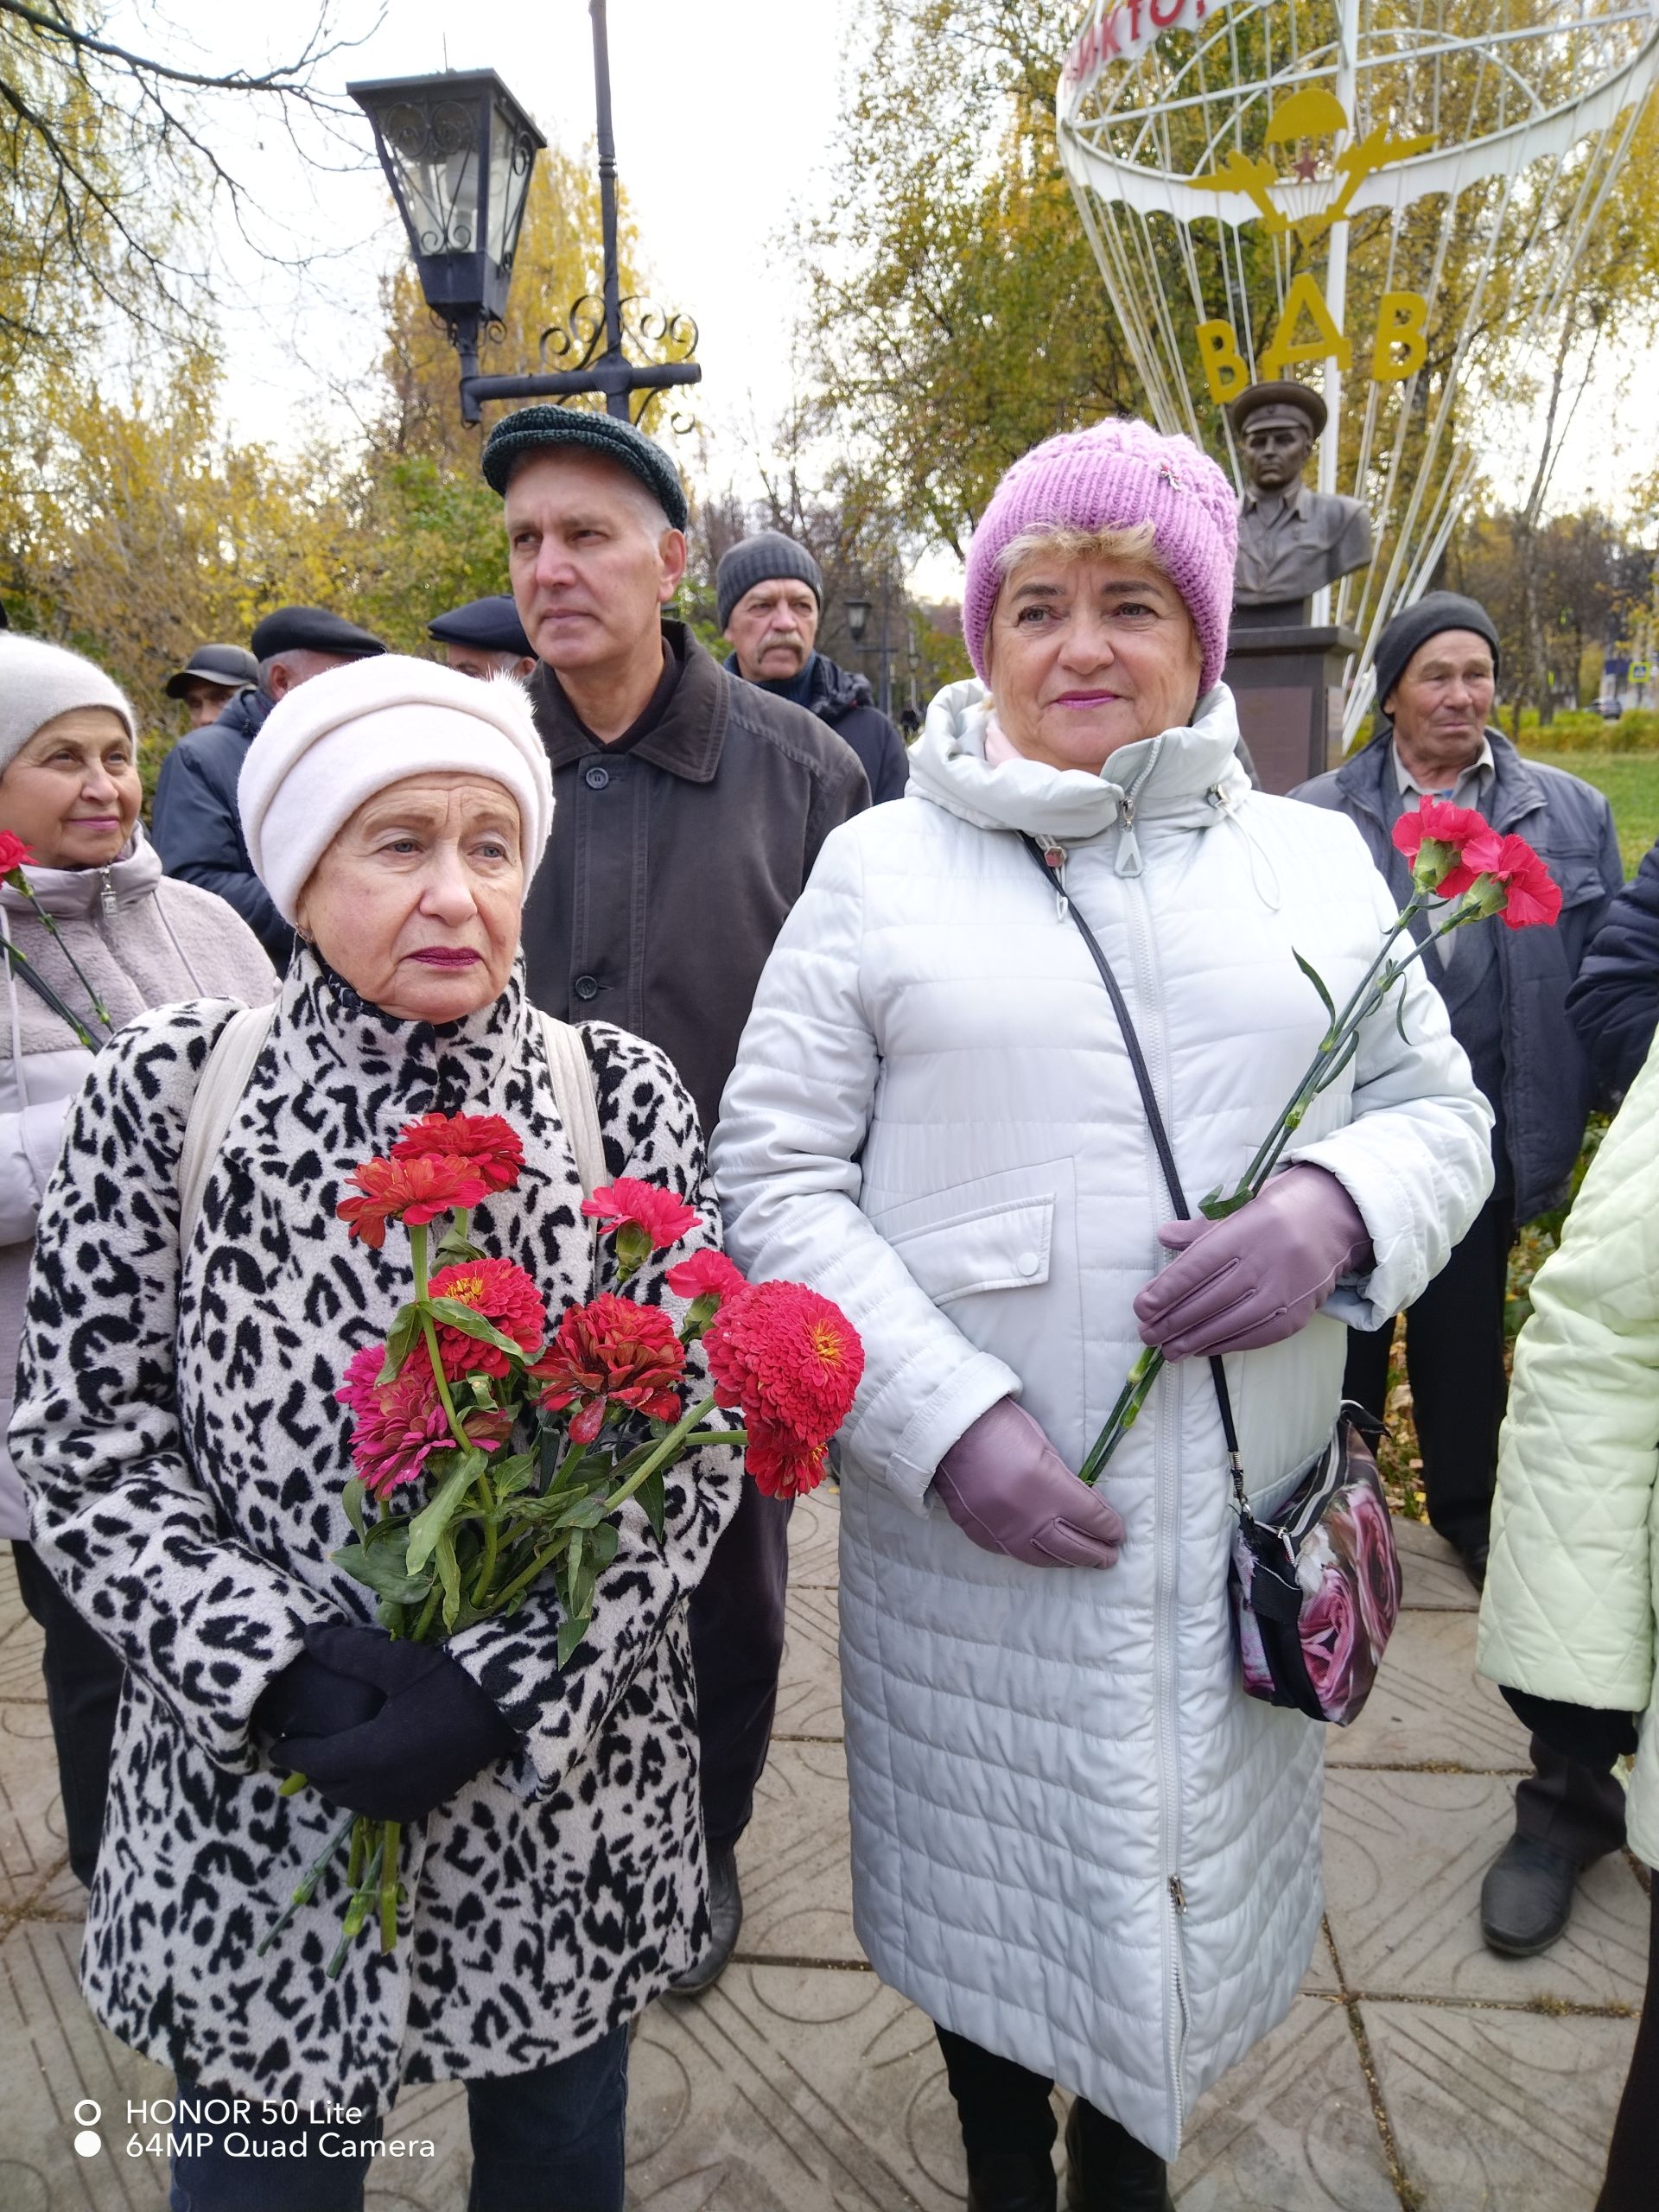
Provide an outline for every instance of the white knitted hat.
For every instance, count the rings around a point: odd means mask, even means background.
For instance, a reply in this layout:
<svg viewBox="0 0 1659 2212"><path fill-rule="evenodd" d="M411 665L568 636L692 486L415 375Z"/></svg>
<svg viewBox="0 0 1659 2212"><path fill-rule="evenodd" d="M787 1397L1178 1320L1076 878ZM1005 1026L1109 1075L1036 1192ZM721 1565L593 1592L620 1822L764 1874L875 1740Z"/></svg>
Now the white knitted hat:
<svg viewBox="0 0 1659 2212"><path fill-rule="evenodd" d="M9 632L0 633L0 773L44 725L62 714L81 708L105 708L118 715L136 745L137 731L132 709L123 692L102 670L81 656L41 639Z"/></svg>
<svg viewBox="0 0 1659 2212"><path fill-rule="evenodd" d="M553 799L550 770L524 686L510 676L481 682L433 663L389 654L355 661L307 680L278 702L251 742L241 770L238 794L241 827L253 867L283 917L293 924L301 893L326 849L358 808L381 791L410 777L444 772L472 772L500 782L517 801L522 828L526 888L543 854L550 831Z"/></svg>

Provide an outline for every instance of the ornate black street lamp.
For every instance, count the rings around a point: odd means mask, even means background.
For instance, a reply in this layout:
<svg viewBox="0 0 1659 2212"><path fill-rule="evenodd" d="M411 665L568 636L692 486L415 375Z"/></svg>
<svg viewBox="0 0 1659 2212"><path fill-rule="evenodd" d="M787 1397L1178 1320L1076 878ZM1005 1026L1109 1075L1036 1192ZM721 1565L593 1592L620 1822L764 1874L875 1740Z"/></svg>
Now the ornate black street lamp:
<svg viewBox="0 0 1659 2212"><path fill-rule="evenodd" d="M605 0L591 0L604 262L602 301L576 301L565 325L542 334L541 358L577 356L572 368L522 375L482 375L478 368L480 336L502 321L536 156L547 142L493 70L355 83L346 89L369 117L378 155L405 228L427 305L445 323L460 357L462 419L476 424L484 400L603 394L611 416L630 420L632 395L699 382L702 366L690 359L635 364L623 350L626 327L645 341L695 351L696 324L620 296L617 250L616 163L612 127Z"/></svg>
<svg viewBox="0 0 1659 2212"><path fill-rule="evenodd" d="M856 597L843 601L843 609L851 639L855 646L861 645L865 636L873 604L868 598Z"/></svg>

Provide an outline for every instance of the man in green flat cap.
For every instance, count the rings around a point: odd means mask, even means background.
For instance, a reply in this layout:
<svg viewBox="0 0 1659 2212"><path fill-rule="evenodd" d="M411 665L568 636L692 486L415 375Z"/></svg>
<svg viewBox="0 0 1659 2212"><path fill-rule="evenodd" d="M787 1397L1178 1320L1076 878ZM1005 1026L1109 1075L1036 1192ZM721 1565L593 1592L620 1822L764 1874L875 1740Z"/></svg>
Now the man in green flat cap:
<svg viewBox="0 0 1659 2212"><path fill-rule="evenodd" d="M763 965L829 832L870 803L865 772L854 750L806 708L756 688L721 666L682 623L664 615L685 572L687 503L677 469L660 447L630 424L572 407L532 406L499 421L485 445L483 474L504 499L512 587L524 629L541 663L529 687L553 772L556 799L551 848L526 904L523 937L531 998L562 1020L602 1019L658 1043L676 1064L709 1135ZM688 1994L709 1987L728 1961L742 1920L735 1853L768 1749L782 1654L789 1505L748 1484L690 1605L714 1935L709 1952L677 1986Z"/></svg>

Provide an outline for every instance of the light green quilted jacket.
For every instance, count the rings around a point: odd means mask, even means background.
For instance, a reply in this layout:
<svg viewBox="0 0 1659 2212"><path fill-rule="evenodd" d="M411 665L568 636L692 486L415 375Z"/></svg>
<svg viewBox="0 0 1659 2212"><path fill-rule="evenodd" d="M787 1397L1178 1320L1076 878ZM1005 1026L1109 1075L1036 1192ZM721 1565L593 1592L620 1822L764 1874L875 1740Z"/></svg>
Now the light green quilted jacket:
<svg viewBox="0 0 1659 2212"><path fill-rule="evenodd" d="M1517 1343L1512 1395L1502 1440L1491 1560L1479 1621L1478 1667L1491 1679L1545 1698L1645 1715L1630 1796L1630 1845L1648 1865L1659 1865L1659 1728L1654 1723L1659 1447L1659 1055L1651 1053L1590 1168L1558 1252L1544 1265L1533 1287L1534 1312Z"/></svg>

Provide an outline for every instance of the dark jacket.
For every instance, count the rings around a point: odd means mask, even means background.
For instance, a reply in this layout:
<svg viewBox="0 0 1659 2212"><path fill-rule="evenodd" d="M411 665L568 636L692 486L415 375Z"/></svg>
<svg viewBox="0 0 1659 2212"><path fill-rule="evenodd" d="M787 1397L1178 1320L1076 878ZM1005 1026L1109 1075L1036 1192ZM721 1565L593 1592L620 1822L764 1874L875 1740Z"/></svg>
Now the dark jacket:
<svg viewBox="0 0 1659 2212"><path fill-rule="evenodd" d="M1567 1014L1588 1055L1599 1102L1611 1107L1619 1102L1646 1060L1659 1020L1659 842L1643 856L1635 878L1613 898L1587 951L1567 999Z"/></svg>
<svg viewBox="0 0 1659 2212"><path fill-rule="evenodd" d="M532 999L556 1017L606 1020L658 1044L670 1057L693 1096L706 1134L711 1132L763 965L829 832L870 803L859 759L808 712L729 675L678 623L664 624L683 668L661 721L623 752L604 747L585 732L544 665L530 679L537 720L551 762L556 800L551 842L526 903L524 942Z"/></svg>
<svg viewBox="0 0 1659 2212"><path fill-rule="evenodd" d="M875 707L868 679L844 670L823 655L816 652L810 665L812 683L805 704L858 753L870 787L873 805L902 798L909 779L908 753L899 732L890 719Z"/></svg>
<svg viewBox="0 0 1659 2212"><path fill-rule="evenodd" d="M1504 1154L1497 1165L1512 1179L1516 1217L1522 1222L1560 1202L1581 1142L1590 1098L1590 1068L1567 1015L1566 999L1588 944L1623 877L1611 811L1605 797L1579 778L1522 758L1506 738L1488 731L1496 770L1487 810L1495 830L1523 836L1543 857L1562 893L1562 911L1555 925L1511 930L1497 921L1475 926L1494 931L1500 994L1502 1081L1491 1101L1498 1116ZM1300 785L1291 796L1347 814L1359 828L1396 899L1404 906L1412 887L1406 862L1391 842L1392 731L1386 729L1338 770ZM1432 952L1423 966L1448 1001L1455 1035L1460 1033L1454 991L1459 963L1446 969Z"/></svg>
<svg viewBox="0 0 1659 2212"><path fill-rule="evenodd" d="M162 764L152 806L151 836L168 874L219 894L246 920L279 969L286 969L295 936L253 870L241 830L237 804L238 782L249 745L276 703L259 690L246 690L231 700L215 723L182 736Z"/></svg>

